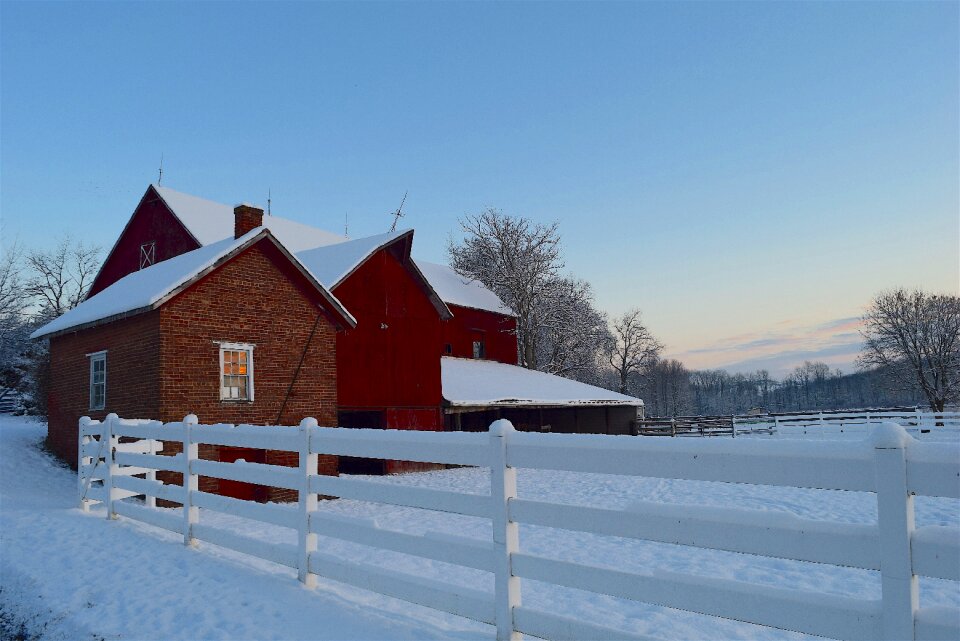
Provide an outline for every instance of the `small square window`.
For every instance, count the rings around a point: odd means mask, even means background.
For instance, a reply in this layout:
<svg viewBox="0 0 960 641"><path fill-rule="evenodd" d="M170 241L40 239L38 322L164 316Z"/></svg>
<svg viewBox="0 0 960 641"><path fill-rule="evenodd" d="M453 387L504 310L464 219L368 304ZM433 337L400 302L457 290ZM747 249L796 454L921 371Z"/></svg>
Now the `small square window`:
<svg viewBox="0 0 960 641"><path fill-rule="evenodd" d="M221 400L248 401L253 401L253 345L246 344L222 343L220 347L220 356Z"/></svg>
<svg viewBox="0 0 960 641"><path fill-rule="evenodd" d="M101 410L105 408L106 386L106 351L88 354L89 362L89 409L94 410Z"/></svg>

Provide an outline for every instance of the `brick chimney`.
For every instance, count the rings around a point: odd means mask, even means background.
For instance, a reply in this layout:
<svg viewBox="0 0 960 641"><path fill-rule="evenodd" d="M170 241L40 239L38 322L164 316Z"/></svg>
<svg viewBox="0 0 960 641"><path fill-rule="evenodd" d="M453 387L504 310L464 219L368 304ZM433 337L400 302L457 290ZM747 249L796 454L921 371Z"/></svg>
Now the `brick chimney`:
<svg viewBox="0 0 960 641"><path fill-rule="evenodd" d="M263 209L255 207L248 204L244 203L234 207L235 223L235 238L239 238L255 228L261 226L264 212Z"/></svg>

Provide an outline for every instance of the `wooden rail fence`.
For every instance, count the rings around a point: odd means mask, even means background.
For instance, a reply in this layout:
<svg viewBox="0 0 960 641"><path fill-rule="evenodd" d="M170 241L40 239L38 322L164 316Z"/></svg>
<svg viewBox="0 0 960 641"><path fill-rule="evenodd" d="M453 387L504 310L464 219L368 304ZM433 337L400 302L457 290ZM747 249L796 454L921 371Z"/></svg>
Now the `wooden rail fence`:
<svg viewBox="0 0 960 641"><path fill-rule="evenodd" d="M749 433L822 436L845 433L865 433L874 425L886 422L892 422L900 425L912 433L927 433L933 430L960 430L960 412L926 412L919 410L910 409L906 410L866 410L835 412L796 413L751 415L697 416L657 417L636 421L634 433L644 436L733 436Z"/></svg>

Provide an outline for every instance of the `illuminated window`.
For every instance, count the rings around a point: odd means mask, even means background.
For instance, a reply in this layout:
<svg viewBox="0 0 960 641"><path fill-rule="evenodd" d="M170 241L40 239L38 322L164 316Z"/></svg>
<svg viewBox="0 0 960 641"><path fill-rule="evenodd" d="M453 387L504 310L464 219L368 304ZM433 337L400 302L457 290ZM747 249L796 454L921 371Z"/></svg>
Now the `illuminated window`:
<svg viewBox="0 0 960 641"><path fill-rule="evenodd" d="M140 270L155 263L155 240L147 243L142 244L140 248Z"/></svg>
<svg viewBox="0 0 960 641"><path fill-rule="evenodd" d="M88 354L90 378L89 379L89 408L93 410L101 410L105 408L106 376L106 351L102 351L96 353Z"/></svg>
<svg viewBox="0 0 960 641"><path fill-rule="evenodd" d="M221 400L250 401L254 400L253 371L253 345L246 344L222 343L220 349Z"/></svg>

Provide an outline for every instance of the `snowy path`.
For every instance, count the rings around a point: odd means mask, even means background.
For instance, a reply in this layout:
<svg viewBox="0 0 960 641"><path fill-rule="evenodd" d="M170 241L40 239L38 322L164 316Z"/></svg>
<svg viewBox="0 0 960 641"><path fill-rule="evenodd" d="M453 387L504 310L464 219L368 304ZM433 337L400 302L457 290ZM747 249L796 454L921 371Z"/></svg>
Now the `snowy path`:
<svg viewBox="0 0 960 641"><path fill-rule="evenodd" d="M193 550L185 549L177 536L126 520L107 522L101 514L85 515L74 509L75 476L39 452L34 445L43 438L43 426L0 417L0 526L2 530L0 607L46 622L45 638L180 639L315 639L493 638L492 628L322 579L315 594L300 588L293 571L209 545ZM556 530L523 525L520 545L527 552L595 565L646 572L662 570L878 600L879 576L872 572ZM641 500L771 510L810 519L865 523L876 521L875 498L872 494L520 470L520 497L624 509ZM523 602L527 606L664 639L799 639L801 635L541 584L523 581ZM437 537L438 545L449 535L489 539L490 521L405 508L343 500L320 502L322 511L373 520L381 527ZM490 574L320 537L319 549L345 559L439 579L483 590L493 590ZM480 493L488 491L489 475L485 470L465 469L369 479L377 481ZM200 521L265 539L295 542L294 531L203 511ZM960 523L960 501L917 498L917 525ZM921 604L947 606L960 614L960 589L953 581L921 580Z"/></svg>

